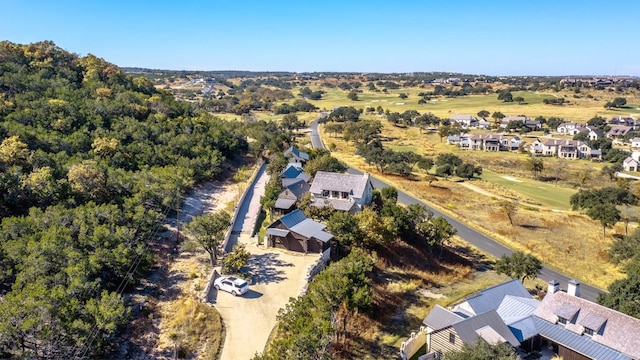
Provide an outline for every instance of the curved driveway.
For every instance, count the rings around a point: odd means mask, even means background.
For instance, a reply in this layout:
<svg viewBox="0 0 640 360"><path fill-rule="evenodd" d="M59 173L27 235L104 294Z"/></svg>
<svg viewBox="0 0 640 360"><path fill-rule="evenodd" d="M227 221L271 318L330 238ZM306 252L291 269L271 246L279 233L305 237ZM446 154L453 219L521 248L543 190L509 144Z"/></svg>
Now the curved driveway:
<svg viewBox="0 0 640 360"><path fill-rule="evenodd" d="M398 189L398 201L404 205L419 204L433 211L434 215L443 217L457 229L458 235L466 241L496 257L500 257L503 255L509 255L514 252L503 245L461 222L441 212L422 201ZM546 281L555 280L559 281L562 288L567 288L567 283L572 278L552 269L544 265L538 277ZM581 284L581 297L595 302L598 295L602 290L586 284ZM310 130L311 128L310 136L313 147L320 148L324 148L324 145L319 135L318 128L318 120L311 123ZM371 180L374 188L378 189L389 186L389 185L379 179L371 176ZM359 170L349 167L348 172L354 174L363 174Z"/></svg>

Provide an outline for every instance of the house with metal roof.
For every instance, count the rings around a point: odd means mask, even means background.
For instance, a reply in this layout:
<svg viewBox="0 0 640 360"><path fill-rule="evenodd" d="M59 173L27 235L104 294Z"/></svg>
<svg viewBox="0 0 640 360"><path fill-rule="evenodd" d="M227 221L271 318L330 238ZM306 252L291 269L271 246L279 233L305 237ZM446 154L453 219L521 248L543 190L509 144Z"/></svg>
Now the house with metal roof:
<svg viewBox="0 0 640 360"><path fill-rule="evenodd" d="M302 167L292 163L288 164L281 174L282 183L284 188L285 187L293 183L297 182L298 179L301 179L307 182L311 179L311 176L307 174L303 171ZM292 181L291 179L295 179L296 181ZM290 179L287 182L286 179Z"/></svg>
<svg viewBox="0 0 640 360"><path fill-rule="evenodd" d="M268 246L281 248L293 251L308 253L323 253L323 257L328 258L330 253L330 241L334 236L325 231L326 226L306 217L299 208L285 215L268 226L267 230L268 240Z"/></svg>
<svg viewBox="0 0 640 360"><path fill-rule="evenodd" d="M448 310L437 305L428 315L423 322L427 329L426 334L426 343L427 355L433 358L439 358L443 353L459 349L465 344L472 344L479 338L491 344L500 343L507 343L514 347L518 347L524 342L537 335L534 327L525 320L530 318L538 304L518 280L514 279L473 294Z"/></svg>
<svg viewBox="0 0 640 360"><path fill-rule="evenodd" d="M605 360L640 359L640 320L606 307L581 298L579 283L573 280L569 284L566 292L560 291L558 281L550 281L548 293L535 311L533 319L537 330L541 346L553 347L554 352L565 359L590 359Z"/></svg>
<svg viewBox="0 0 640 360"><path fill-rule="evenodd" d="M291 146L290 148L285 151L284 151L283 155L290 160L288 161L290 162L303 163L309 160L309 154L306 153L301 151L294 146Z"/></svg>
<svg viewBox="0 0 640 360"><path fill-rule="evenodd" d="M283 215L288 213L294 210L295 204L309 191L310 185L303 179L293 179L294 181L286 186L285 186L283 191L279 195L274 206L274 211L279 215Z"/></svg>
<svg viewBox="0 0 640 360"><path fill-rule="evenodd" d="M309 191L311 194L311 205L317 207L325 207L330 206L339 211L346 211L352 213L362 210L363 207L371 203L372 199L373 186L371 182L369 174L365 173L361 175L318 171L313 180Z"/></svg>

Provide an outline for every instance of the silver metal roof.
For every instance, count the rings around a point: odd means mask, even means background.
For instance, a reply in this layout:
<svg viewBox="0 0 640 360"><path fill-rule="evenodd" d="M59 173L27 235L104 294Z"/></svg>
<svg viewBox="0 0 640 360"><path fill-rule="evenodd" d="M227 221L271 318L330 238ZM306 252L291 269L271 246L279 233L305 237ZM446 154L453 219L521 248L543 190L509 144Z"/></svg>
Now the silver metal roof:
<svg viewBox="0 0 640 360"><path fill-rule="evenodd" d="M534 316L533 320L540 335L546 338L562 345L570 349L593 359L604 360L630 360L633 359L615 350L593 341L587 336L579 335L565 329L563 325L556 325Z"/></svg>
<svg viewBox="0 0 640 360"><path fill-rule="evenodd" d="M370 179L367 173L360 175L339 173L319 171L315 176L310 189L310 192L314 194L322 194L323 190L347 192L352 196L356 198L362 198L367 185L370 181Z"/></svg>
<svg viewBox="0 0 640 360"><path fill-rule="evenodd" d="M269 228L268 227L267 232L268 235L272 235L280 237L286 237L289 233L289 231L287 230L275 228Z"/></svg>
<svg viewBox="0 0 640 360"><path fill-rule="evenodd" d="M474 343L478 337L477 330L487 327L489 327L513 346L518 346L521 344L511 331L504 323L496 311L492 310L476 316L463 320L452 325L462 341L468 344Z"/></svg>
<svg viewBox="0 0 640 360"><path fill-rule="evenodd" d="M468 303L469 307L478 315L491 310L497 310L505 296L509 295L531 299L531 295L529 293L517 279L513 279L513 280L488 288L468 297L465 302Z"/></svg>
<svg viewBox="0 0 640 360"><path fill-rule="evenodd" d="M422 323L435 330L440 330L449 326L455 323L463 320L464 318L451 312L444 308L439 305L435 305L435 307L431 310L427 316Z"/></svg>
<svg viewBox="0 0 640 360"><path fill-rule="evenodd" d="M274 208L279 209L287 210L291 208L296 202L296 199L292 199L284 198L279 197L276 201Z"/></svg>

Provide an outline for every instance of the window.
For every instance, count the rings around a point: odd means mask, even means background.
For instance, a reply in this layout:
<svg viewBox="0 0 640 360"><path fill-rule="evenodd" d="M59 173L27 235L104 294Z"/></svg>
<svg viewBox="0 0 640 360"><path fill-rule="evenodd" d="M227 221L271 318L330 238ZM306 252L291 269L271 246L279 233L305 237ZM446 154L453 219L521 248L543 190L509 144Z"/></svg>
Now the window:
<svg viewBox="0 0 640 360"><path fill-rule="evenodd" d="M566 325L567 323L567 319L562 317L558 317L558 323L560 323Z"/></svg>
<svg viewBox="0 0 640 360"><path fill-rule="evenodd" d="M594 332L594 330L589 328L586 328L585 326L584 330L584 334L589 336L593 336Z"/></svg>
<svg viewBox="0 0 640 360"><path fill-rule="evenodd" d="M331 197L334 198L339 198L339 192L337 191L332 191Z"/></svg>
<svg viewBox="0 0 640 360"><path fill-rule="evenodd" d="M349 193L347 192L342 192L342 198L346 199L349 198Z"/></svg>
<svg viewBox="0 0 640 360"><path fill-rule="evenodd" d="M329 190L323 190L322 192L322 196L325 197L329 197L329 192L330 194Z"/></svg>
<svg viewBox="0 0 640 360"><path fill-rule="evenodd" d="M449 341L451 344L455 344L455 335L454 333L450 333L449 336Z"/></svg>

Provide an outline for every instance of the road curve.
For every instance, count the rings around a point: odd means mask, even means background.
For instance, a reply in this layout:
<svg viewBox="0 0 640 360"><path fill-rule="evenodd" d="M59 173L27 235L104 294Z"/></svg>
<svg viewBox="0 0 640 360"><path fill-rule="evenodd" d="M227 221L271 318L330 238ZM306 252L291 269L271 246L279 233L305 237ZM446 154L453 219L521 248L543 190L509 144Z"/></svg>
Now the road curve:
<svg viewBox="0 0 640 360"><path fill-rule="evenodd" d="M479 248L496 257L500 257L503 255L511 255L513 251L491 238L455 219L435 209L424 202L398 189L398 201L404 205L419 204L433 211L434 215L443 217L457 229L457 234L466 241ZM561 288L566 289L568 281L572 278L552 269L544 265L538 277L546 281L555 280L559 281ZM598 295L604 291L587 284L581 284L580 289L581 297L588 300L595 302ZM310 136L313 148L325 148L320 136L318 130L318 121L316 120L310 124ZM377 189L390 186L376 177L371 176L372 185ZM354 174L363 174L359 170L349 167L348 172Z"/></svg>

